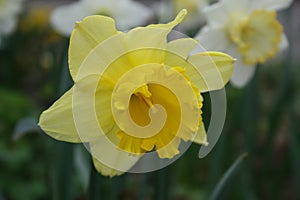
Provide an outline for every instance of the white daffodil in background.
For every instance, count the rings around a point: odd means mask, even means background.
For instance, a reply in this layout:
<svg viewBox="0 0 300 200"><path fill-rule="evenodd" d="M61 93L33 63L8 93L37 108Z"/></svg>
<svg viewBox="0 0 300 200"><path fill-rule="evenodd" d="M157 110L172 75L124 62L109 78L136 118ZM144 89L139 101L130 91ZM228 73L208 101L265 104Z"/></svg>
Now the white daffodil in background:
<svg viewBox="0 0 300 200"><path fill-rule="evenodd" d="M23 0L0 0L0 42L1 44L1 39L3 35L7 35L14 31L17 23L17 17L21 10Z"/></svg>
<svg viewBox="0 0 300 200"><path fill-rule="evenodd" d="M162 1L159 3L155 5L155 9L160 21L163 22L169 21L171 19L182 9L186 9L188 10L188 14L183 23L179 25L181 28L187 31L197 28L205 23L205 17L203 12L203 8L209 4L210 0L173 0L169 1Z"/></svg>
<svg viewBox="0 0 300 200"><path fill-rule="evenodd" d="M204 47L208 50L212 49L226 52L238 59L230 82L237 87L242 87L253 77L257 64L265 62L275 56L278 51L287 47L288 43L285 35L284 35L282 26L276 18L276 11L284 9L290 6L293 0L220 0L220 1L205 8L204 11L208 24L194 37L199 40Z"/></svg>
<svg viewBox="0 0 300 200"><path fill-rule="evenodd" d="M70 36L73 29L76 21L80 21L85 17L91 15L104 15L112 17L117 21L116 27L124 31L136 26L142 25L148 20L152 17L152 13L151 9L142 4L135 1L129 0L82 0L66 5L62 5L54 10L51 16L50 22L54 29L58 32L65 36Z"/></svg>

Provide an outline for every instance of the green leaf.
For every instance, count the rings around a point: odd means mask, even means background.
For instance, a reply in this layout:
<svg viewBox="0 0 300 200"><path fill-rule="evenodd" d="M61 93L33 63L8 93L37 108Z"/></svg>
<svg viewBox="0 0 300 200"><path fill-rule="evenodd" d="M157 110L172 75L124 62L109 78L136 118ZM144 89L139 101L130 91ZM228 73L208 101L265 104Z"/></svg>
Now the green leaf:
<svg viewBox="0 0 300 200"><path fill-rule="evenodd" d="M220 199L221 196L226 186L228 186L233 177L237 172L243 162L248 156L248 154L246 153L244 153L236 159L236 160L225 173L216 186L211 195L209 199L211 200L215 200Z"/></svg>

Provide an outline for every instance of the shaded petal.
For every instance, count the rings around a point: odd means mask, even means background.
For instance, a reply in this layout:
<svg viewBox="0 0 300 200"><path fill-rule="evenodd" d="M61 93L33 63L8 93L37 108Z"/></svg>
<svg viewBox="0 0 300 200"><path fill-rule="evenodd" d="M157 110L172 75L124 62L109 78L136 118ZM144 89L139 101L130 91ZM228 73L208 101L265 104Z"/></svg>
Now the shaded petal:
<svg viewBox="0 0 300 200"><path fill-rule="evenodd" d="M93 157L94 164L97 170L103 175L107 176L111 176L119 175L127 171L139 160L140 156L136 156L130 155L126 152L119 149L116 144L118 144L119 140L116 136L116 131L119 130L115 127L110 133L105 136L100 137L97 139L90 142L90 147L91 153Z"/></svg>
<svg viewBox="0 0 300 200"><path fill-rule="evenodd" d="M254 65L247 65L243 63L241 56L238 52L236 48L236 47L233 46L227 50L228 53L236 57L237 59L235 66L230 82L233 86L238 87L242 87L246 85L251 79L253 76L256 69L256 66Z"/></svg>
<svg viewBox="0 0 300 200"><path fill-rule="evenodd" d="M202 52L204 53L199 53L191 56L187 61L193 66L186 66L186 73L190 78L192 83L193 83L198 87L201 92L203 92L220 89L224 87L224 86L229 80L233 71L233 64L235 59L228 55L223 53L217 52Z"/></svg>
<svg viewBox="0 0 300 200"><path fill-rule="evenodd" d="M254 74L256 69L256 66L254 65L246 65L239 61L237 61L236 64L235 69L233 73L231 78L230 83L236 87L242 87L244 86L250 81Z"/></svg>
<svg viewBox="0 0 300 200"><path fill-rule="evenodd" d="M229 18L229 14L231 14L226 10L224 2L220 1L222 2L218 2L204 8L203 11L206 17L207 23L209 27L215 28L219 27L223 27L226 25Z"/></svg>
<svg viewBox="0 0 300 200"><path fill-rule="evenodd" d="M195 37L203 47L208 50L220 51L224 51L231 43L231 42L228 37L226 31L222 28L218 28L214 29L207 26L201 29L201 30Z"/></svg>
<svg viewBox="0 0 300 200"><path fill-rule="evenodd" d="M77 80L77 74L84 60L87 56L97 45L105 40L110 37L119 33L116 31L115 24L114 20L111 18L103 16L89 16L91 17L86 17L83 21L76 23L75 28L72 33L70 40L69 53L69 62L70 72L72 76L73 80Z"/></svg>
<svg viewBox="0 0 300 200"><path fill-rule="evenodd" d="M289 44L289 42L287 36L284 34L282 34L281 41L279 44L279 51L282 51L288 48Z"/></svg>
<svg viewBox="0 0 300 200"><path fill-rule="evenodd" d="M249 6L250 10L260 9L277 10L282 10L287 8L292 4L293 0L262 0L252 0L251 2L250 0Z"/></svg>
<svg viewBox="0 0 300 200"><path fill-rule="evenodd" d="M231 13L234 12L246 12L248 10L249 6L249 4L254 0L220 0L221 3L222 1L224 8L225 12Z"/></svg>

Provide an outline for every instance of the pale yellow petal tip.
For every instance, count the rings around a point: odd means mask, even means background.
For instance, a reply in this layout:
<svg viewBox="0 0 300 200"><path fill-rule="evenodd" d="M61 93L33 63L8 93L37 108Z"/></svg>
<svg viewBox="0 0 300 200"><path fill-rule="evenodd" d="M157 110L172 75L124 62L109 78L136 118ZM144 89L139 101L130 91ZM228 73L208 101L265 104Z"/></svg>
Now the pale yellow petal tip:
<svg viewBox="0 0 300 200"><path fill-rule="evenodd" d="M98 23L104 21L114 24L115 24L115 20L112 18L107 16L101 15L92 15L88 16L79 21L76 21L75 24L74 29L72 30L74 30L80 27L81 25L82 24L91 23L91 25L94 23Z"/></svg>
<svg viewBox="0 0 300 200"><path fill-rule="evenodd" d="M99 173L104 176L106 176L111 178L115 176L119 176L125 173L126 172L116 170L109 167L104 164L103 164L94 157L93 158L93 162L94 166L98 173Z"/></svg>
<svg viewBox="0 0 300 200"><path fill-rule="evenodd" d="M198 145L208 146L209 144L207 140L207 136L205 134L204 138L200 139L199 136L198 134L197 137L196 135L192 141L195 143L200 144Z"/></svg>
<svg viewBox="0 0 300 200"><path fill-rule="evenodd" d="M172 29L177 25L182 22L185 17L187 14L188 13L186 9L182 9L177 15L174 20L166 24L152 24L147 27L163 28Z"/></svg>
<svg viewBox="0 0 300 200"><path fill-rule="evenodd" d="M185 9L182 9L178 14L175 19L174 21L178 21L181 22L187 14L189 12Z"/></svg>
<svg viewBox="0 0 300 200"><path fill-rule="evenodd" d="M228 54L222 52L212 51L206 51L208 52L203 52L206 53L208 55L212 56L216 56L223 57L228 59L228 61L235 62L237 59L234 58Z"/></svg>
<svg viewBox="0 0 300 200"><path fill-rule="evenodd" d="M109 172L105 172L97 170L99 174L100 173L103 177L104 176L111 178L115 177L116 176L120 176L126 172L121 172L112 170Z"/></svg>
<svg viewBox="0 0 300 200"><path fill-rule="evenodd" d="M39 120L37 125L45 132L46 132L47 122L47 111L49 110L47 110L43 111L40 115Z"/></svg>
<svg viewBox="0 0 300 200"><path fill-rule="evenodd" d="M169 23L172 27L172 28L174 27L183 21L183 20L187 14L188 13L186 9L182 9L177 15L175 19L171 22Z"/></svg>

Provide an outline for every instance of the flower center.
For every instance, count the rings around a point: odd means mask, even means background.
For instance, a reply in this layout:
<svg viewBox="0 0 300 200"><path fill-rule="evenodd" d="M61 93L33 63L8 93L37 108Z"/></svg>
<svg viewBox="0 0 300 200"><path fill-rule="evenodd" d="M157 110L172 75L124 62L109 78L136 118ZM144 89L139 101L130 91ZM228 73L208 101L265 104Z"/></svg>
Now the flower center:
<svg viewBox="0 0 300 200"><path fill-rule="evenodd" d="M137 89L136 90L132 96L131 96L129 104L129 108L130 114L132 118L135 123L141 126L145 126L149 124L151 121L148 115L147 114L150 108L152 108L153 104L151 98L150 98L152 94L150 92L148 88L148 85L144 85Z"/></svg>
<svg viewBox="0 0 300 200"><path fill-rule="evenodd" d="M184 70L177 70L177 68L172 68L159 64L148 64L134 68L124 75L121 78L116 85L112 97L112 112L119 129L116 134L120 141L119 148L133 154L142 154L153 150L157 151L161 158L171 158L179 153L178 147L180 143L181 139L187 141L192 138L194 134L198 129L201 118L201 109L202 103L199 104L198 90L188 81L188 77L184 76Z"/></svg>
<svg viewBox="0 0 300 200"><path fill-rule="evenodd" d="M230 22L228 26L228 32L231 39L237 46L239 51L242 56L243 62L247 64L251 65L259 63L264 63L268 59L272 58L278 50L281 39L282 32L282 28L280 24L276 18L276 14L274 11L260 10L254 10L249 16L239 15L232 15Z"/></svg>

